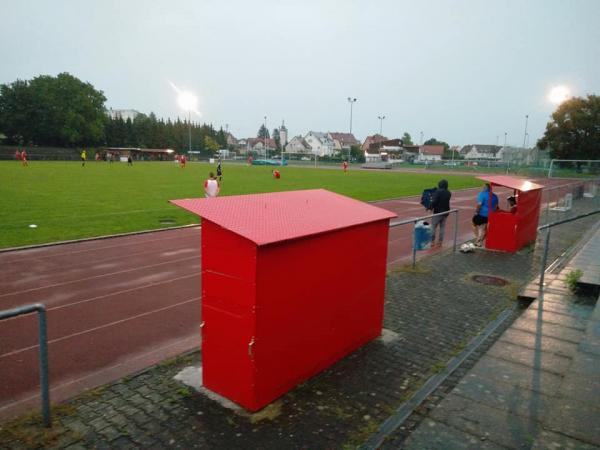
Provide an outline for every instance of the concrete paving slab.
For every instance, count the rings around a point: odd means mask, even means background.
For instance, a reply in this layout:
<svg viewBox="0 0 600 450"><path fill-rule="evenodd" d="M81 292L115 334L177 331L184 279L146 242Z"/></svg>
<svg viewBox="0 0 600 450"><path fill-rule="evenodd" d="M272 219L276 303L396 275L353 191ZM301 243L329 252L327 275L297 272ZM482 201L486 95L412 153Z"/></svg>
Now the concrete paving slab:
<svg viewBox="0 0 600 450"><path fill-rule="evenodd" d="M491 356L525 365L532 368L534 367L543 370L559 375L564 375L568 370L572 362L572 358L559 355L554 353L513 344L506 341L499 341L486 353Z"/></svg>
<svg viewBox="0 0 600 450"><path fill-rule="evenodd" d="M420 427L408 438L403 446L404 450L420 450L424 449L433 450L497 450L506 448L487 441L486 439L482 440L481 437L473 436L430 419L426 419ZM387 448L384 444L383 449Z"/></svg>
<svg viewBox="0 0 600 450"><path fill-rule="evenodd" d="M513 384L524 389L529 389L550 396L555 395L558 391L563 380L562 376L546 371L537 369L517 363L512 362L486 355L480 359L474 368L465 378L465 380L480 378L500 381L500 382Z"/></svg>
<svg viewBox="0 0 600 450"><path fill-rule="evenodd" d="M600 409L592 407L577 400L566 398L559 398L556 402L549 417L544 423L545 428L565 434L571 437L593 445L600 446L600 427L599 423Z"/></svg>
<svg viewBox="0 0 600 450"><path fill-rule="evenodd" d="M581 373L569 372L565 377L559 392L561 396L567 397L578 400L584 403L588 403L597 408L600 408L600 377L596 377Z"/></svg>
<svg viewBox="0 0 600 450"><path fill-rule="evenodd" d="M514 384L506 383L500 381L487 379L472 374L462 380L452 393L467 398L480 404L484 404L488 406L522 416L535 421L541 422L546 418L553 398L535 391L520 387Z"/></svg>
<svg viewBox="0 0 600 450"><path fill-rule="evenodd" d="M577 352L577 345L567 341L554 338L513 329L509 329L500 337L500 341L507 342L529 348L553 353L562 356L571 357Z"/></svg>
<svg viewBox="0 0 600 450"><path fill-rule="evenodd" d="M593 378L600 378L600 362L598 356L596 355L584 352L579 352L574 356L570 370L574 373L581 374Z"/></svg>
<svg viewBox="0 0 600 450"><path fill-rule="evenodd" d="M552 323L563 326L584 330L587 324L585 320L571 316L554 312L541 310L541 313L535 306L531 307L523 313L522 317L536 319L540 319L550 323Z"/></svg>
<svg viewBox="0 0 600 450"><path fill-rule="evenodd" d="M511 412L490 407L459 396L451 394L432 412L431 418L469 434L477 436L498 445L514 449L520 449L533 444L542 429L541 425L536 421L521 417Z"/></svg>
<svg viewBox="0 0 600 450"><path fill-rule="evenodd" d="M587 339L579 344L579 349L583 352L592 354L600 356L600 338L594 337L587 337Z"/></svg>
<svg viewBox="0 0 600 450"><path fill-rule="evenodd" d="M541 322L531 317L525 317L521 316L513 323L512 327L516 329L533 333L542 332L544 335L578 344L585 333L582 330L566 327L542 320Z"/></svg>
<svg viewBox="0 0 600 450"><path fill-rule="evenodd" d="M585 443L562 434L552 432L547 430L543 430L538 437L531 448L533 450L598 450L599 447Z"/></svg>

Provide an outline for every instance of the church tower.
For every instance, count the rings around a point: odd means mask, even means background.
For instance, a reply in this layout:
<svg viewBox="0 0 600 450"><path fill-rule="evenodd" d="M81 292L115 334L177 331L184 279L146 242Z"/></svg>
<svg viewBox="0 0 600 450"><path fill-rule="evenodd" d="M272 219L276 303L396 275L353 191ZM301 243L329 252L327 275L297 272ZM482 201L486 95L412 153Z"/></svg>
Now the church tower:
<svg viewBox="0 0 600 450"><path fill-rule="evenodd" d="M288 132L287 128L286 128L283 120L282 119L282 124L279 130L280 144L282 148L285 148L288 142Z"/></svg>

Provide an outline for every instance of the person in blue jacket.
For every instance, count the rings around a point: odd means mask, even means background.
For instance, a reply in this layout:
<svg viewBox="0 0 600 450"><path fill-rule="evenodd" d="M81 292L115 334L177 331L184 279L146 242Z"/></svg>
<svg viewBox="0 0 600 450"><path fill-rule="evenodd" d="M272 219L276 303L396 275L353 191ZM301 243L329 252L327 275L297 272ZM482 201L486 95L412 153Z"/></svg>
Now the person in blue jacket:
<svg viewBox="0 0 600 450"><path fill-rule="evenodd" d="M491 207L491 211L498 211L498 198L496 194L492 193L491 195L491 206L490 204L490 184L486 182L481 192L478 193L476 203L476 213L472 219L472 223L475 240L474 244L478 247L482 245L487 233L487 226L490 208Z"/></svg>

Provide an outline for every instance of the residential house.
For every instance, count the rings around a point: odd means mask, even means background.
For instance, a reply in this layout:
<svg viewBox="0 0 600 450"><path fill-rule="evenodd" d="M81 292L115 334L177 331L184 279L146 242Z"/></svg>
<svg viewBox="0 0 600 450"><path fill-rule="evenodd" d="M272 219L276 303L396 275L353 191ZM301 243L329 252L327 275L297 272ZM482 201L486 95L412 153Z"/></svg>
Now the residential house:
<svg viewBox="0 0 600 450"><path fill-rule="evenodd" d="M248 138L244 140L246 144L245 149L245 153L249 153L253 152L263 156L266 156L268 153L276 150L276 145L275 140L271 138L266 138L259 137L255 138Z"/></svg>
<svg viewBox="0 0 600 450"><path fill-rule="evenodd" d="M238 141L230 132L226 132L225 134L226 140L228 146L237 146L239 142Z"/></svg>
<svg viewBox="0 0 600 450"><path fill-rule="evenodd" d="M329 135L331 139L334 143L334 147L335 151L349 150L352 145L360 145L360 142L352 135L354 134L348 133L330 132Z"/></svg>
<svg viewBox="0 0 600 450"><path fill-rule="evenodd" d="M329 156L333 155L334 151L334 142L330 137L328 133L309 131L304 139L308 144L311 147L312 153L322 157L323 156Z"/></svg>
<svg viewBox="0 0 600 450"><path fill-rule="evenodd" d="M302 136L295 136L285 147L285 152L287 153L308 154L312 153L311 147L305 140Z"/></svg>
<svg viewBox="0 0 600 450"><path fill-rule="evenodd" d="M466 145L461 148L460 153L465 159L470 160L484 159L489 160L495 160L499 161L502 160L503 147L495 145Z"/></svg>
<svg viewBox="0 0 600 450"><path fill-rule="evenodd" d="M378 134L374 134L376 135L368 136L366 138L362 145L362 151L365 152L365 156L366 158L366 153L368 150L371 154L370 146L371 148L372 144L377 144L382 142L388 140L388 138L384 136Z"/></svg>
<svg viewBox="0 0 600 450"><path fill-rule="evenodd" d="M441 161L444 151L444 145L421 145L419 148L419 152L416 158L416 162L430 162Z"/></svg>

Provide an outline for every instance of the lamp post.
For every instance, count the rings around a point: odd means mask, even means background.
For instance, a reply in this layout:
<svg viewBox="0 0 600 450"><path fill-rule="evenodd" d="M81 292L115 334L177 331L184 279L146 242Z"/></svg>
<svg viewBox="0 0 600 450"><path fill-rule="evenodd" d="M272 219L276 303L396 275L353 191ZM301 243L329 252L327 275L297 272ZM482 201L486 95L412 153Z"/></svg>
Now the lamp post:
<svg viewBox="0 0 600 450"><path fill-rule="evenodd" d="M424 132L422 131L420 131L420 145L423 145L423 136Z"/></svg>
<svg viewBox="0 0 600 450"><path fill-rule="evenodd" d="M267 135L268 131L267 126L267 116L264 116L264 151L265 159L268 159L267 142Z"/></svg>
<svg viewBox="0 0 600 450"><path fill-rule="evenodd" d="M192 148L191 145L191 110L188 110L188 141L189 146L188 153L190 153Z"/></svg>
<svg viewBox="0 0 600 450"><path fill-rule="evenodd" d="M352 131L352 127L353 109L353 105L357 100L357 98L348 97L347 100L350 104L350 121L349 132L351 135Z"/></svg>
<svg viewBox="0 0 600 450"><path fill-rule="evenodd" d="M507 151L507 132L505 132L504 135L504 150L503 150L507 156L507 167L506 172L508 175L510 163L510 154L506 153Z"/></svg>
<svg viewBox="0 0 600 450"><path fill-rule="evenodd" d="M378 118L380 121L380 136L382 136L383 138L382 132L382 128L383 120L387 117L384 115L380 116L378 116Z"/></svg>
<svg viewBox="0 0 600 450"><path fill-rule="evenodd" d="M524 133L523 148L525 148L526 143L527 131L528 119L528 115L525 115L525 129Z"/></svg>
<svg viewBox="0 0 600 450"><path fill-rule="evenodd" d="M353 105L357 100L357 98L350 97L346 98L350 105L350 119L349 134L352 134L352 127L353 109ZM349 147L348 152L348 162L350 162L351 152L351 147Z"/></svg>
<svg viewBox="0 0 600 450"><path fill-rule="evenodd" d="M178 96L177 100L178 104L182 109L188 113L188 141L189 151L191 151L191 111L198 113L197 108L198 99L193 93L186 91L178 91Z"/></svg>

